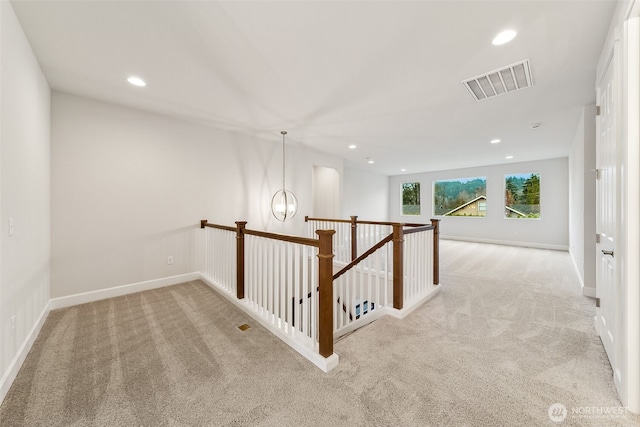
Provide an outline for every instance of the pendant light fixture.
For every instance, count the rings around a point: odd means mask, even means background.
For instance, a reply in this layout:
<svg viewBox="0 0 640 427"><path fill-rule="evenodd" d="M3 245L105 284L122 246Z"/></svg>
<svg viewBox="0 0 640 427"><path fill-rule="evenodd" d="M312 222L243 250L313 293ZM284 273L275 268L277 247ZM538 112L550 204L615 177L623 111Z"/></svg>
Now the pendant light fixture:
<svg viewBox="0 0 640 427"><path fill-rule="evenodd" d="M292 192L285 189L285 171L286 167L285 156L285 137L287 133L286 131L280 131L283 137L282 148L282 188L273 195L271 203L271 209L275 218L283 222L294 217L297 212L298 204L296 197Z"/></svg>

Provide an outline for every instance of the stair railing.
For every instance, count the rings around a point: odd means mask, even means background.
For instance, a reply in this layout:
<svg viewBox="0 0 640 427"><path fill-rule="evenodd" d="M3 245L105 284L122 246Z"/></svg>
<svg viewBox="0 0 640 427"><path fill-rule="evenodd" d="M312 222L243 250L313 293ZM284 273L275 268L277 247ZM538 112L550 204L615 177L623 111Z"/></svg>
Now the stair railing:
<svg viewBox="0 0 640 427"><path fill-rule="evenodd" d="M205 269L206 278L219 289L232 294L261 319L264 324L282 337L288 337L314 349L325 359L333 355L333 312L334 308L333 293L333 230L317 230L315 239L271 233L247 229L245 221L238 221L235 228L211 223L202 219L200 228L215 230L206 234L207 262L212 259ZM223 234L235 231L236 260L235 283L228 273L217 275L216 270L228 271L229 267L224 265L233 249L228 245L229 235ZM218 238L227 243L226 247L209 240ZM309 294L317 294L317 298L303 298ZM213 252L215 245L219 249Z"/></svg>

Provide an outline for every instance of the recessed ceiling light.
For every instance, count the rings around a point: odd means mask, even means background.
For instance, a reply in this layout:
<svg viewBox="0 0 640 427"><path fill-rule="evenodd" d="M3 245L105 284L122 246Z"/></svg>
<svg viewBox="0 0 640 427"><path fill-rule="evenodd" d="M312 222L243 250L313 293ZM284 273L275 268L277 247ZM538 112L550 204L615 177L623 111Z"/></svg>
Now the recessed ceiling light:
<svg viewBox="0 0 640 427"><path fill-rule="evenodd" d="M404 168L400 170L402 171L400 172L404 172L407 170Z"/></svg>
<svg viewBox="0 0 640 427"><path fill-rule="evenodd" d="M131 84L139 87L143 87L146 86L146 82L139 78L139 77L132 76L127 79L127 81Z"/></svg>
<svg viewBox="0 0 640 427"><path fill-rule="evenodd" d="M505 159L512 159L515 157L512 155L509 155L505 156Z"/></svg>
<svg viewBox="0 0 640 427"><path fill-rule="evenodd" d="M492 144L496 144L501 142L501 140L499 139L494 139L489 142Z"/></svg>
<svg viewBox="0 0 640 427"><path fill-rule="evenodd" d="M349 149L353 149L357 148L357 146L353 144L352 144L348 146Z"/></svg>
<svg viewBox="0 0 640 427"><path fill-rule="evenodd" d="M511 30L507 30L500 33L493 39L492 44L495 45L501 45L505 44L509 42L514 39L517 33L515 31Z"/></svg>
<svg viewBox="0 0 640 427"><path fill-rule="evenodd" d="M374 160L368 160L369 165L370 164L373 164L374 162Z"/></svg>

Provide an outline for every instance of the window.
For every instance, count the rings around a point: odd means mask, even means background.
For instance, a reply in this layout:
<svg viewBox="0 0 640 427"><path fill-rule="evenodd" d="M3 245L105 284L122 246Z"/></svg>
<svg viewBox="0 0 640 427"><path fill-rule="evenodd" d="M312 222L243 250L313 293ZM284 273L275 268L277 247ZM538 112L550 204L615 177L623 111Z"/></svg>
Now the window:
<svg viewBox="0 0 640 427"><path fill-rule="evenodd" d="M505 175L505 218L515 218L519 219L536 218L540 218L540 173L525 173L521 174Z"/></svg>
<svg viewBox="0 0 640 427"><path fill-rule="evenodd" d="M420 215L420 182L414 182L412 183L402 183L402 215Z"/></svg>
<svg viewBox="0 0 640 427"><path fill-rule="evenodd" d="M460 216L485 217L487 208L486 199L486 177L474 177L472 178L465 178L435 181L434 184L434 215L441 216Z"/></svg>

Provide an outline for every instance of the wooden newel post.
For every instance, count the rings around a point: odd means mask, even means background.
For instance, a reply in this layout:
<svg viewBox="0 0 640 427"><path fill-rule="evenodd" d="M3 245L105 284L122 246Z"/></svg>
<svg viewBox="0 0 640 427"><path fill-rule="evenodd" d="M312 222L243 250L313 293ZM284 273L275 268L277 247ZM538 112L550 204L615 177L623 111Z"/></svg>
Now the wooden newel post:
<svg viewBox="0 0 640 427"><path fill-rule="evenodd" d="M403 269L403 244L404 240L403 235L403 224L399 223L394 223L393 226L393 299L393 307L399 310L403 308L403 280L404 276Z"/></svg>
<svg viewBox="0 0 640 427"><path fill-rule="evenodd" d="M205 219L203 220L201 220L201 227L199 228L204 229L207 222L207 220Z"/></svg>
<svg viewBox="0 0 640 427"><path fill-rule="evenodd" d="M244 273L245 256L244 243L245 230L247 222L245 221L236 221L236 245L237 249L236 254L236 268L237 270L236 275L237 279L236 284L236 295L238 299L243 299L244 297L245 286Z"/></svg>
<svg viewBox="0 0 640 427"><path fill-rule="evenodd" d="M356 259L358 255L357 254L357 216L351 216L351 259L352 261Z"/></svg>
<svg viewBox="0 0 640 427"><path fill-rule="evenodd" d="M334 307L333 298L333 247L332 240L336 230L316 230L319 240L319 249L318 253L319 273L319 322L318 326L319 332L319 354L326 358L333 354L333 311Z"/></svg>
<svg viewBox="0 0 640 427"><path fill-rule="evenodd" d="M431 219L431 222L434 228L433 233L433 281L435 285L439 285L439 225L440 219Z"/></svg>

